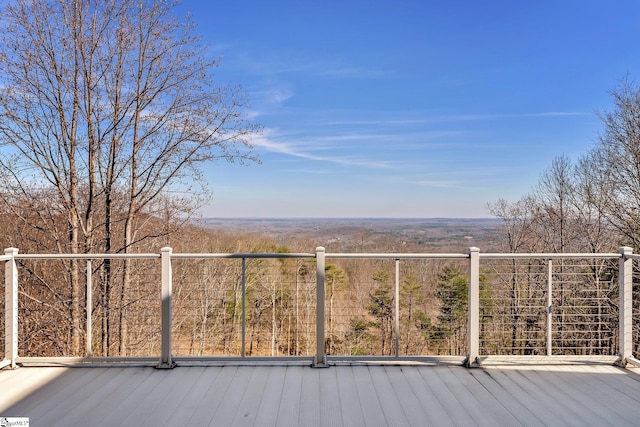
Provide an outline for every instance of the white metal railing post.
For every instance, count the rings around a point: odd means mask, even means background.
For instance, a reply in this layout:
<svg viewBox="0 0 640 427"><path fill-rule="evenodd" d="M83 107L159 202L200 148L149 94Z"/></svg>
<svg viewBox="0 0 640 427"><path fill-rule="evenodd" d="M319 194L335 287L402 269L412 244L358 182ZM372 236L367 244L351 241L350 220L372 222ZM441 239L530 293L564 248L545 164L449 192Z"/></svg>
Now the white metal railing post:
<svg viewBox="0 0 640 427"><path fill-rule="evenodd" d="M316 287L317 291L316 306L316 353L312 367L328 367L328 364L326 360L325 339L325 301L326 297L325 292L325 247L316 247Z"/></svg>
<svg viewBox="0 0 640 427"><path fill-rule="evenodd" d="M470 367L480 367L479 352L479 248L475 247L469 247L469 277L468 300L468 336L469 352L465 362L465 366Z"/></svg>
<svg viewBox="0 0 640 427"><path fill-rule="evenodd" d="M552 340L553 336L552 325L552 284L553 286L552 277L552 271L553 267L552 260L549 258L547 268L548 266L547 276L547 322L547 355L550 356L552 355Z"/></svg>
<svg viewBox="0 0 640 427"><path fill-rule="evenodd" d="M18 253L18 248L9 248L5 250L5 255L12 257L5 262L5 350L4 359L8 360L12 369L16 369L16 360L18 356L18 272L17 265L15 261L15 257Z"/></svg>
<svg viewBox="0 0 640 427"><path fill-rule="evenodd" d="M399 308L399 299L400 295L399 290L400 286L399 275L399 270L400 260L396 258L395 263L395 310L394 308L395 314L395 356L399 358L399 338L400 330L399 319L400 315Z"/></svg>
<svg viewBox="0 0 640 427"><path fill-rule="evenodd" d="M172 248L164 246L161 250L161 298L162 296L161 311L162 314L161 319L161 357L157 368L164 369L169 369L174 367L171 354L172 350L171 346L172 324L172 269L171 262Z"/></svg>
<svg viewBox="0 0 640 427"><path fill-rule="evenodd" d="M92 263L91 259L88 259L86 269L86 353L87 357L92 357Z"/></svg>
<svg viewBox="0 0 640 427"><path fill-rule="evenodd" d="M246 349L246 258L242 258L241 269L242 276L241 279L241 314L242 318L241 323L241 357L245 357Z"/></svg>
<svg viewBox="0 0 640 427"><path fill-rule="evenodd" d="M633 339L633 331L632 312L633 306L632 302L633 274L633 260L630 256L633 252L632 248L628 247L621 247L619 252L623 255L620 260L619 275L619 293L620 297L619 308L619 359L617 363L622 366L626 366L628 359L632 357Z"/></svg>

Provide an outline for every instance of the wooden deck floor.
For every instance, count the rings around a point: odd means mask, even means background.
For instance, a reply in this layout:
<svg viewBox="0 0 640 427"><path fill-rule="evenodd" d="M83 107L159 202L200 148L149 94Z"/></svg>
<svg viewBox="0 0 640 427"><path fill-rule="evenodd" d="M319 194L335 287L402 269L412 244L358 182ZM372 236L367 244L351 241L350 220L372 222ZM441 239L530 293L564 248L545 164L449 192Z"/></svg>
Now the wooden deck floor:
<svg viewBox="0 0 640 427"><path fill-rule="evenodd" d="M185 426L353 426L456 425L513 426L517 425L640 426L640 373L636 370L604 365L500 365L471 369L450 365L367 365L359 364L317 369L299 365L267 366L178 367L172 370L158 370L148 367L103 367L99 368L31 367L0 371L0 417L29 417L31 426Z"/></svg>

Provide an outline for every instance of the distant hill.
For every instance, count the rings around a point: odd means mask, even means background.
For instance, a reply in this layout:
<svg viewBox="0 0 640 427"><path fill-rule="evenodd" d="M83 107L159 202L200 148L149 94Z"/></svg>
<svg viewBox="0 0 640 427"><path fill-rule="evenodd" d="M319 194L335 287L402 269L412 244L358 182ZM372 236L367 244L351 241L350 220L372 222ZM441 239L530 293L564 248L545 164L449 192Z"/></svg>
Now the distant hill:
<svg viewBox="0 0 640 427"><path fill-rule="evenodd" d="M413 251L433 252L438 250L455 251L464 251L471 246L477 246L483 251L490 251L498 248L502 223L500 219L492 218L417 218L413 219L399 218L206 218L202 221L207 228L229 232L255 233L272 237L282 241L307 238L331 251L344 250L355 250L358 242L364 240L385 240L389 245Z"/></svg>

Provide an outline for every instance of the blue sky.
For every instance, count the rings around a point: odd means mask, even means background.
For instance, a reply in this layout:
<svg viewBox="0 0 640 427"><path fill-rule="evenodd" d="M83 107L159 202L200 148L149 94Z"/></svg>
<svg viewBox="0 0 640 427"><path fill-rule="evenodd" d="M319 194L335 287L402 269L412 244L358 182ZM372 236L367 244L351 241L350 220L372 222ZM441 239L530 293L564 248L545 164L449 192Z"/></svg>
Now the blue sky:
<svg viewBox="0 0 640 427"><path fill-rule="evenodd" d="M240 83L250 98L252 119L264 127L264 132L252 142L263 163L246 166L216 162L205 170L215 197L202 214L213 217L488 217L487 203L503 198L513 202L529 191L553 158L561 154L576 159L593 145L601 126L595 113L611 107L609 92L625 77L637 82L640 71L640 1L535 1L348 1L247 1L185 0L181 8L191 11L198 32L211 47L211 55L223 57L216 74L221 83Z"/></svg>

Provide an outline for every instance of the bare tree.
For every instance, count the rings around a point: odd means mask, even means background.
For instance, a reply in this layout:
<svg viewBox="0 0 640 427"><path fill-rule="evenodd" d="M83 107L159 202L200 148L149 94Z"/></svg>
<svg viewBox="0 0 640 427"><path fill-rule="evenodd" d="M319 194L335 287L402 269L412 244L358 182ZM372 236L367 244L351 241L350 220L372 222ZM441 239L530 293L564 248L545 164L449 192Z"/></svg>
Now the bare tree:
<svg viewBox="0 0 640 427"><path fill-rule="evenodd" d="M544 171L532 193L516 204L510 205L502 201L490 206L491 212L505 221L505 238L510 250L517 249L523 241L534 243L526 250L545 252L605 252L613 249L615 240L606 212L612 204L610 189L615 183L609 180L610 170L597 163L603 151L597 148L574 166L566 156L556 157L549 168ZM554 294L554 317L558 319L557 330L563 342L577 342L585 331L583 327L566 327L568 321L596 316L601 320L610 312L605 294L610 291L609 281L603 280L609 267L605 260L584 264L561 260L553 265L557 285ZM509 277L511 293L511 310L513 317L512 337L514 344L520 335L517 324L521 317L527 318L528 338L536 332L536 308L523 306L522 301L531 301L542 296L529 285L527 295L519 287L524 273L528 277L535 269L529 272L521 271L513 259ZM600 343L606 335L606 331L599 328L591 336ZM576 300L590 300L592 304L576 304ZM528 217L529 227L523 227ZM534 279L540 275L534 274L530 277Z"/></svg>
<svg viewBox="0 0 640 427"><path fill-rule="evenodd" d="M581 250L594 253L611 251L617 249L620 245L616 231L612 228L607 218L606 208L610 201L610 193L607 180L598 173L598 168L592 168L593 160L589 153L580 159L575 168L575 175L576 179L575 194L572 201L578 220L581 242Z"/></svg>
<svg viewBox="0 0 640 427"><path fill-rule="evenodd" d="M538 211L534 215L538 224L537 229L547 251L564 253L569 249L570 244L574 242L576 230L573 226L575 215L571 201L574 199L575 185L573 179L573 165L567 156L558 156L553 159L549 168L543 172L532 194L534 210Z"/></svg>
<svg viewBox="0 0 640 427"><path fill-rule="evenodd" d="M514 203L510 203L503 199L500 199L496 202L488 205L490 213L503 221L503 246L506 251L512 253L516 253L522 250L531 250L531 230L533 226L533 212L531 212L531 197L525 197Z"/></svg>
<svg viewBox="0 0 640 427"><path fill-rule="evenodd" d="M594 180L604 186L608 194L607 198L595 201L610 223L614 227L624 236L624 243L636 247L640 247L640 87L624 79L611 93L614 107L609 111L598 113L604 127L598 136L596 145L585 159L589 171Z"/></svg>
<svg viewBox="0 0 640 427"><path fill-rule="evenodd" d="M248 140L256 130L244 117L245 100L238 88L219 84L213 78L213 70L219 62L207 58L207 49L194 34L191 22L174 14L176 2L172 0L17 0L6 5L2 15L0 41L0 143L3 149L0 165L4 200L16 213L38 194L48 193L47 206L28 218L31 225L56 231L56 235L66 236L59 249L75 253L98 251L126 253L132 251L136 243L161 233L139 232L147 219L156 215L169 205L188 207L177 212L181 218L188 217L206 192L199 170L203 164L217 159L254 161ZM115 280L106 264L104 297L107 311L114 298L120 308L119 352L126 353L127 329L124 310L131 272L130 264L126 261L116 290L112 289ZM79 331L81 326L79 304L82 293L77 265L71 262L70 313L74 354L80 349ZM61 233L59 223L63 217L65 225Z"/></svg>

